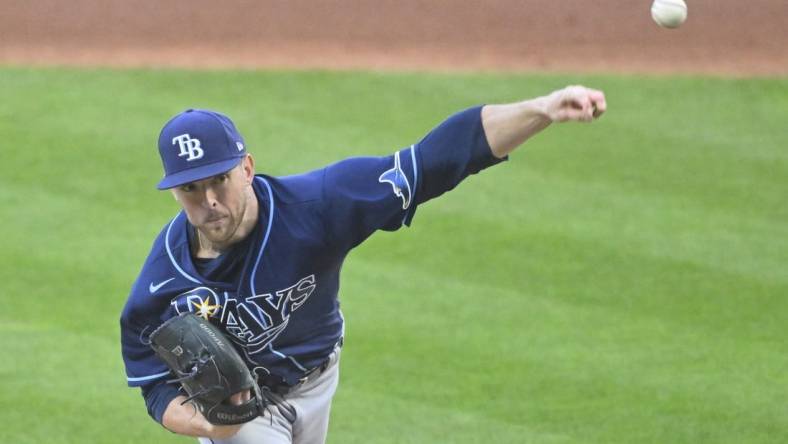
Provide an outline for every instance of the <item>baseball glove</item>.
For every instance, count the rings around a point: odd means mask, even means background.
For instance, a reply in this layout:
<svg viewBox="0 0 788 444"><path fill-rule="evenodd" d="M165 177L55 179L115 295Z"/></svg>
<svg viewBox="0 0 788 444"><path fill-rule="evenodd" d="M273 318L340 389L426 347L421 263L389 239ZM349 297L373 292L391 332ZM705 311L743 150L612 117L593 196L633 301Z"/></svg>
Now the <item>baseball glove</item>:
<svg viewBox="0 0 788 444"><path fill-rule="evenodd" d="M201 412L210 423L221 425L240 424L250 421L262 414L268 402L261 395L260 389L241 357L217 327L197 316L191 313L184 313L167 321L150 335L151 346L155 352L168 366L176 378L170 382L180 382L182 386L189 396L184 402L192 401L200 408ZM240 405L230 405L229 400L230 396L248 389L251 395L249 401Z"/></svg>

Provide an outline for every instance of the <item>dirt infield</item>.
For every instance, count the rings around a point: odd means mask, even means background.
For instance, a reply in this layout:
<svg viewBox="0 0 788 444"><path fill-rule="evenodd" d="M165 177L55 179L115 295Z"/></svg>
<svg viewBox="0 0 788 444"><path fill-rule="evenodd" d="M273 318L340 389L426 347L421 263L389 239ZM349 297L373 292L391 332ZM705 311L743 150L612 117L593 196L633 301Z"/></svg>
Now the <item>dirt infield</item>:
<svg viewBox="0 0 788 444"><path fill-rule="evenodd" d="M43 0L27 2L0 0L0 64L136 66L323 68L543 71L657 73L706 73L726 75L788 75L788 0L688 0L689 20L677 31L661 29L650 20L650 0L475 0L227 0L223 2L203 0L163 2L150 0Z"/></svg>

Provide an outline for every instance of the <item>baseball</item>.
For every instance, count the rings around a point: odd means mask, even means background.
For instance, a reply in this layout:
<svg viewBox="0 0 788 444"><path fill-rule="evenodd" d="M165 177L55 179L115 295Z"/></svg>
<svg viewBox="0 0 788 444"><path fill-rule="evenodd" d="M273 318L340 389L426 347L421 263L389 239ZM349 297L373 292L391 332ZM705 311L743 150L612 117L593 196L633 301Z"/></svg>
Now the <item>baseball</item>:
<svg viewBox="0 0 788 444"><path fill-rule="evenodd" d="M651 14L654 21L660 26L666 28L676 28L683 24L687 17L687 6L684 0L654 0L651 9Z"/></svg>

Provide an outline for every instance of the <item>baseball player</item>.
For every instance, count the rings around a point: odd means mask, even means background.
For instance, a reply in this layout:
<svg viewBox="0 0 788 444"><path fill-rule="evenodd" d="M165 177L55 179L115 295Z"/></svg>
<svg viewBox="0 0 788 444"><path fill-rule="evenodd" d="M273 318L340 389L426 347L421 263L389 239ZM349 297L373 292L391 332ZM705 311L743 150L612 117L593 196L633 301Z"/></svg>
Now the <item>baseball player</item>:
<svg viewBox="0 0 788 444"><path fill-rule="evenodd" d="M121 340L128 385L141 388L149 414L171 432L197 437L203 443L323 443L326 437L331 401L337 387L344 323L338 300L340 270L347 254L377 230L393 231L412 222L417 206L457 186L464 178L505 160L510 152L553 122L594 120L607 109L603 92L573 85L541 97L515 103L474 107L454 114L413 145L382 157L350 158L304 174L277 178L255 173L255 163L231 119L214 111L191 109L175 116L163 126L158 142L165 173L157 188L170 190L183 209L160 231L134 285L121 316ZM147 336L167 319L189 311L218 326L234 344L262 388L278 395L278 401L261 416L242 425L212 425L188 400L164 363L153 353ZM249 399L248 391L233 395L227 402L237 405Z"/></svg>

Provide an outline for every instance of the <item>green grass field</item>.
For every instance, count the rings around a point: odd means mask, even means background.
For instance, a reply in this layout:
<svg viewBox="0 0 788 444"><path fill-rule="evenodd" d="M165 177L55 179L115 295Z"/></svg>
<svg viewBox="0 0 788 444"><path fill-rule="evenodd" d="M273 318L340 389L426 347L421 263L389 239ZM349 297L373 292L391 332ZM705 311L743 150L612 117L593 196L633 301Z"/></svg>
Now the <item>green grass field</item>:
<svg viewBox="0 0 788 444"><path fill-rule="evenodd" d="M0 442L13 443L195 442L164 431L148 417L138 389L127 389L119 345L118 314L155 235L177 209L174 199L154 189L161 172L156 147L157 132L168 117L188 107L213 107L233 116L262 172L278 175L302 172L351 155L386 154L414 142L450 113L473 104L521 99L577 82L606 90L610 112L594 125L553 126L513 154L510 161L471 178L447 195L420 207L411 229L375 235L351 255L344 269L341 299L348 326L340 388L334 402L328 443L785 443L788 435L788 79L735 80L698 78L266 72L133 71L1 68L0 73L0 198L3 227L0 284L4 351L0 366Z"/></svg>

